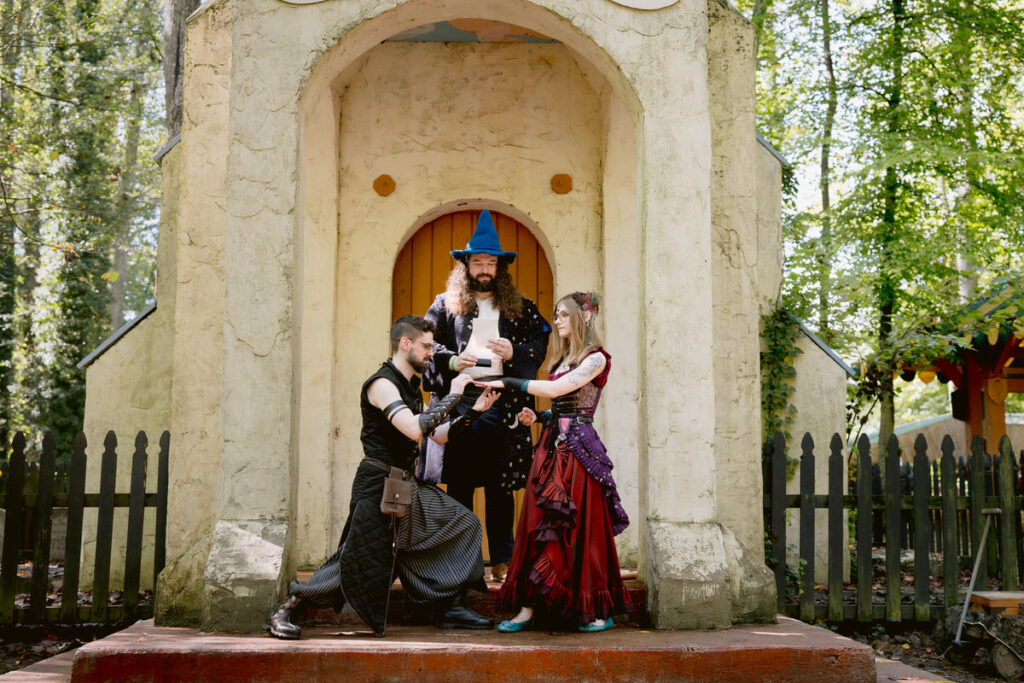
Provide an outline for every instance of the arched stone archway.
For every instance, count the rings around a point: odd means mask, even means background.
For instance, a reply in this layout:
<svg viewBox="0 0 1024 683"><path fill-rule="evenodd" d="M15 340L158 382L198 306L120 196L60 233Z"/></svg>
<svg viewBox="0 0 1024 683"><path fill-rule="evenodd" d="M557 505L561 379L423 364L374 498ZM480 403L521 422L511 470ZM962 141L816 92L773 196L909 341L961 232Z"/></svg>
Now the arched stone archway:
<svg viewBox="0 0 1024 683"><path fill-rule="evenodd" d="M754 138L752 31L741 17L713 0L684 0L650 13L606 0L398 0L302 4L211 0L189 22L178 219L172 433L182 463L173 465L168 557L156 610L164 622L200 622L208 629L258 628L299 565L315 564L333 549L348 509L348 482L359 458L357 397L362 380L387 353L392 265L406 230L426 211L464 197L487 197L524 210L543 229L542 242L555 270L554 290L603 289L605 339L615 358L615 391L606 392L604 425L621 492L634 523L618 540L622 557L635 556L647 585L656 626L727 626L733 620L770 616L771 577L763 570L761 517L748 500L759 500L757 330L761 283L762 208L757 201L760 160ZM554 42L508 45L395 44L381 41L424 24L467 17L492 19L524 26ZM376 195L372 181L385 173L397 181L392 194ZM572 176L572 192L552 192L553 175Z"/></svg>
<svg viewBox="0 0 1024 683"><path fill-rule="evenodd" d="M300 373L297 484L295 558L301 566L314 566L333 548L346 518L349 491L346 483L360 460L357 405L344 397L356 394L367 370L386 355L383 332L392 321L388 284L393 274L383 255L411 237L407 229L429 216L459 208L492 208L532 227L553 267L552 290L604 289L607 276L616 279L605 303L629 310L640 287L636 168L635 124L618 92L596 67L562 41L537 44L470 44L381 42L379 23L417 8L413 2L361 24L319 60L302 96L300 199L306 205L297 222L303 313L295 359L324 358L336 349L331 373ZM606 337L615 348L617 381L624 391L609 398L599 419L613 418L609 446L621 452L622 493L628 507L639 517L639 456L634 435L641 417L633 397L640 393L640 316L626 316ZM637 562L638 526L620 537L621 554L628 563ZM382 197L372 190L372 182L384 174L394 179L395 191ZM364 39L365 30L378 41L353 60L350 42ZM561 195L552 188L553 175L571 176L573 191ZM527 3L511 12L520 24L536 15L538 7ZM429 304L437 285L417 283L417 297ZM491 6L495 17L508 19L509 5ZM563 22L553 23L561 31L577 31Z"/></svg>

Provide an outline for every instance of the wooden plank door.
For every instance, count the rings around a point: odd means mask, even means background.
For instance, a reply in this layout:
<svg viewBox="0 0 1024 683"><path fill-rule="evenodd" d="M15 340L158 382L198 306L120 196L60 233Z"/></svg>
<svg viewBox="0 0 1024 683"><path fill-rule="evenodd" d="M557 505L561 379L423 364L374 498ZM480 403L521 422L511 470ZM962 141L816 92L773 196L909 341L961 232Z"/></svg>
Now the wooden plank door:
<svg viewBox="0 0 1024 683"><path fill-rule="evenodd" d="M437 294L444 291L448 275L455 263L449 252L454 249L463 249L471 237L480 213L475 210L450 213L422 226L404 246L396 259L393 275L392 319L408 314L424 315ZM511 277L521 293L536 303L540 312L549 322L554 301L552 272L544 251L528 228L507 216L491 210L503 250L517 252L517 257L509 267ZM474 512L484 521L483 489L477 489L474 501ZM520 490L516 495L516 508L515 519L518 520L523 496ZM546 399L537 399L538 410L548 410L551 402ZM538 378L546 378L546 362L538 374ZM534 441L539 437L540 426L534 426ZM484 554L486 559L488 555L485 530L484 537Z"/></svg>

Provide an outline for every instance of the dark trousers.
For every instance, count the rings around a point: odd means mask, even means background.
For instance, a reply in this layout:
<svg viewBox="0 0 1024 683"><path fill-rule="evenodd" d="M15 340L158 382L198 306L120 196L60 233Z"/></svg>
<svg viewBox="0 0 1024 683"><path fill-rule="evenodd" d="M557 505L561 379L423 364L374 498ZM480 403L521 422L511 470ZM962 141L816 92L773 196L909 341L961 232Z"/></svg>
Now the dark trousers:
<svg viewBox="0 0 1024 683"><path fill-rule="evenodd" d="M469 430L446 446L444 480L447 484L447 494L472 511L474 490L478 486L483 486L485 495L485 524L488 541L490 564L507 563L511 558L513 543L514 501L512 492L504 489L499 484L499 465L510 431L501 421L497 403L493 407L477 419ZM466 397L458 412L463 412L475 399L476 393L467 388Z"/></svg>
<svg viewBox="0 0 1024 683"><path fill-rule="evenodd" d="M484 487L485 495L485 520L488 542L490 563L493 565L499 563L508 563L511 558L513 543L514 498L512 493L495 484ZM447 491L450 496L472 511L473 503L474 487L466 485L448 485Z"/></svg>

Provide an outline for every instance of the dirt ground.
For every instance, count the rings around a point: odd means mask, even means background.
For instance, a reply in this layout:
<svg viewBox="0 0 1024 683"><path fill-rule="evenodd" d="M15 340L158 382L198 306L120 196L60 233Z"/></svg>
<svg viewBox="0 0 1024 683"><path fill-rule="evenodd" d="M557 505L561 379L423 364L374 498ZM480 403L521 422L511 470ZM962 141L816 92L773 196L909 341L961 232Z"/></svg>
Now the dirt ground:
<svg viewBox="0 0 1024 683"><path fill-rule="evenodd" d="M976 682L1000 682L1004 680L996 671L989 659L988 648L980 648L971 663L964 666L953 665L944 659L942 655L933 649L930 630L909 629L898 632L886 632L880 625L876 625L866 632L840 632L857 641L871 646L878 656L901 662L909 666L937 674L948 680L959 683Z"/></svg>
<svg viewBox="0 0 1024 683"><path fill-rule="evenodd" d="M21 669L48 658L76 648L85 643L81 640L75 639L60 639L57 635L52 635L37 643L3 642L0 646L0 674L2 674Z"/></svg>

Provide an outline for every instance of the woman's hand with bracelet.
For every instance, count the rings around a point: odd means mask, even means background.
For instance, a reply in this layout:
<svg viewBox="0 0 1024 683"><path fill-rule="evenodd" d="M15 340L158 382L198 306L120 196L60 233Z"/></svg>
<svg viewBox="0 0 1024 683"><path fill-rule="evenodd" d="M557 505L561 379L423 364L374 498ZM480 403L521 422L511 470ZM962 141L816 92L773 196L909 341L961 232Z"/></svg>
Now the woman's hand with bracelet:
<svg viewBox="0 0 1024 683"><path fill-rule="evenodd" d="M525 407L518 413L517 418L519 423L525 426L530 426L537 421L537 415L533 410L528 407Z"/></svg>
<svg viewBox="0 0 1024 683"><path fill-rule="evenodd" d="M528 388L531 380L519 378L502 377L504 378L483 382L476 381L472 382L477 386L501 390L502 389L524 393L529 393Z"/></svg>

